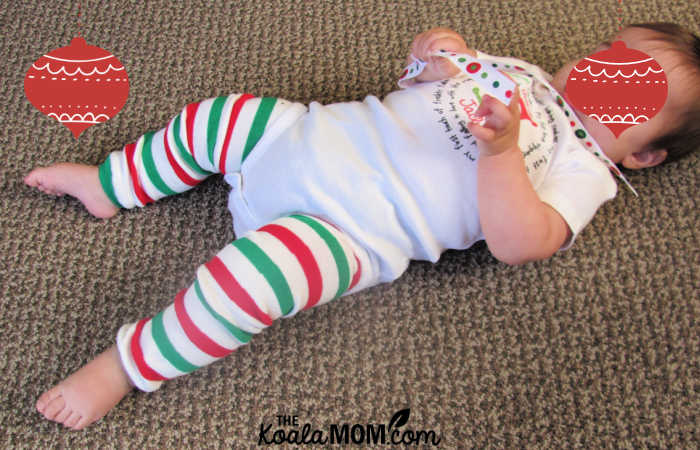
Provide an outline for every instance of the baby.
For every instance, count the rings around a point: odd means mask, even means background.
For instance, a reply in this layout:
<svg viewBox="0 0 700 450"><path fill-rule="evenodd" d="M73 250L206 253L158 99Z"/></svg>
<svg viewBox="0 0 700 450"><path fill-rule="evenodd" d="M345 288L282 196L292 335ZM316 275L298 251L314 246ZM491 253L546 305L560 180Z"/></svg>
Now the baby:
<svg viewBox="0 0 700 450"><path fill-rule="evenodd" d="M155 316L125 325L118 332L116 344L38 398L36 407L46 418L79 430L104 416L133 388L153 392L165 380L191 372L232 352L277 319L401 276L412 259L436 261L445 249L464 249L483 238L496 258L511 265L542 259L569 247L603 202L615 197L617 186L609 170L617 162L630 169L652 167L696 148L699 136L700 39L672 24L637 24L618 32L614 38L657 59L668 78L668 100L653 119L625 131L617 140L609 129L563 102L566 79L577 59L567 64L552 77L525 61L488 55L468 48L464 40L453 31L437 28L415 37L410 53L428 64L406 89L389 94L382 102L372 95L360 102L307 106L274 98L231 95L188 105L160 131L148 134L110 155L100 167L65 163L33 170L23 181L48 194L76 196L94 217L110 218L121 208L132 208L189 189L211 174L221 173L232 188L229 200L237 239L197 270L193 284L176 295L173 303ZM517 83L508 106L486 93L445 58L431 55L440 50L471 55L496 67Z"/></svg>

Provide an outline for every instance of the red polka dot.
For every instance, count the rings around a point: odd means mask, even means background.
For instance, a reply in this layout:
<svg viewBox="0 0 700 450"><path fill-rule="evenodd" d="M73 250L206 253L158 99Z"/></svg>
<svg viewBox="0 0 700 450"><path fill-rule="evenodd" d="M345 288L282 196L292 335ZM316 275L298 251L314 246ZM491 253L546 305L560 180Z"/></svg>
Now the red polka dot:
<svg viewBox="0 0 700 450"><path fill-rule="evenodd" d="M478 72L481 68L481 64L480 64L476 62L472 62L472 63L468 65L466 69L468 73L472 73L471 74Z"/></svg>
<svg viewBox="0 0 700 450"><path fill-rule="evenodd" d="M592 147L592 143L590 142L586 142L586 144L588 147Z"/></svg>
<svg viewBox="0 0 700 450"><path fill-rule="evenodd" d="M570 124L573 128L575 126L575 122L571 121Z"/></svg>
<svg viewBox="0 0 700 450"><path fill-rule="evenodd" d="M510 98L512 95L512 91L508 90L505 94L506 98Z"/></svg>

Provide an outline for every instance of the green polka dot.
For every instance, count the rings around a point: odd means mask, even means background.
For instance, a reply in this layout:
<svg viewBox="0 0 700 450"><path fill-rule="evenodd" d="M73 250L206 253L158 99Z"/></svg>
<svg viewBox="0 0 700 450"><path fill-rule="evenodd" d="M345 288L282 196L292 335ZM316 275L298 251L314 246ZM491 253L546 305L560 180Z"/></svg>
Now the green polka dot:
<svg viewBox="0 0 700 450"><path fill-rule="evenodd" d="M598 152L594 152L594 155L598 157L600 157L600 154Z"/></svg>
<svg viewBox="0 0 700 450"><path fill-rule="evenodd" d="M498 67L498 64L494 63L491 65L494 67Z"/></svg>
<svg viewBox="0 0 700 450"><path fill-rule="evenodd" d="M587 136L584 130L580 129L579 129L575 131L575 133L577 137L582 139L586 137Z"/></svg>
<svg viewBox="0 0 700 450"><path fill-rule="evenodd" d="M568 110L565 110L565 115L568 117L570 114Z"/></svg>
<svg viewBox="0 0 700 450"><path fill-rule="evenodd" d="M500 85L501 84L497 81L494 81L492 85L493 85L494 88L498 88Z"/></svg>
<svg viewBox="0 0 700 450"><path fill-rule="evenodd" d="M462 63L465 62L466 62L466 58L462 58L464 57L458 59L458 61Z"/></svg>
<svg viewBox="0 0 700 450"><path fill-rule="evenodd" d="M510 67L507 63L505 66L505 68L509 68Z"/></svg>
<svg viewBox="0 0 700 450"><path fill-rule="evenodd" d="M488 74L485 72L484 71L481 75L481 77L485 79L486 78L488 77Z"/></svg>

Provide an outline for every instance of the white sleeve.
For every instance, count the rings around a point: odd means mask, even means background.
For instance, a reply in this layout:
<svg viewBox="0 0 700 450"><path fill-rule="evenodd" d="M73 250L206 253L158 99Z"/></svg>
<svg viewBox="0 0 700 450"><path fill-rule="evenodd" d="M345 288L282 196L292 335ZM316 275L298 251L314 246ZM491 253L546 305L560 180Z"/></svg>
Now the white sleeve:
<svg viewBox="0 0 700 450"><path fill-rule="evenodd" d="M598 209L603 203L615 197L617 190L617 185L612 175L606 167L592 155L582 148L578 148L559 155L553 160L550 168L542 183L536 190L541 200L551 206L561 215L572 231L572 236L558 251L568 250L580 232L591 220Z"/></svg>

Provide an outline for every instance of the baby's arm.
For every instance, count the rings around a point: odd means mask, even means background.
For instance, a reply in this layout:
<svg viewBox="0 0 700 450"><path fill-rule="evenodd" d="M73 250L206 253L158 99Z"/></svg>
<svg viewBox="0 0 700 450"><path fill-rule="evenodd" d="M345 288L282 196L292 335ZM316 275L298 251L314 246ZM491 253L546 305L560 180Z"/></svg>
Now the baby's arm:
<svg viewBox="0 0 700 450"><path fill-rule="evenodd" d="M459 72L452 62L443 57L431 56L433 52L440 50L452 51L458 53L466 53L472 56L476 57L476 52L468 47L463 38L457 33L451 30L444 28L436 28L417 35L411 46L411 53L407 58L407 65L413 62L411 55L428 63L424 71L413 80L407 80L406 83L409 84L414 80L418 82L425 82L442 80L454 76Z"/></svg>
<svg viewBox="0 0 700 450"><path fill-rule="evenodd" d="M519 91L517 89L509 107L489 95L484 95L482 102L474 114L487 118L482 127L474 122L467 126L477 140L479 150L477 190L481 226L489 249L496 258L508 264L519 264L549 257L560 248L571 236L571 231L561 215L548 205L540 200L527 175L523 155L517 144L519 132Z"/></svg>
<svg viewBox="0 0 700 450"><path fill-rule="evenodd" d="M489 249L496 258L509 264L517 264L549 257L571 237L571 231L563 218L551 207L540 200L527 175L522 152L518 147L519 121L519 93L517 89L509 107L488 95L484 95L481 105L475 113L487 119L483 126L473 123L467 127L477 140L480 151L478 166L478 197L481 226ZM430 56L434 52L441 49L476 56L476 52L468 47L463 38L454 31L443 28L435 28L417 36L411 47L411 55L429 63L418 77L408 81L424 82L441 80L457 75L458 69L446 58ZM413 62L409 54L408 63Z"/></svg>

